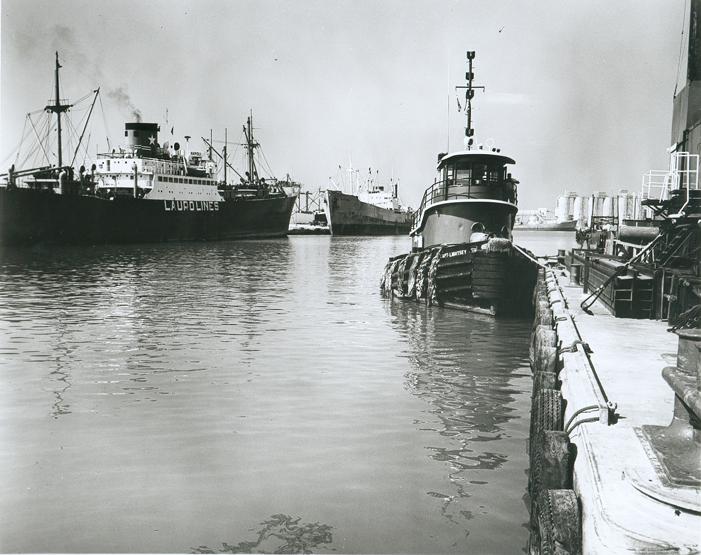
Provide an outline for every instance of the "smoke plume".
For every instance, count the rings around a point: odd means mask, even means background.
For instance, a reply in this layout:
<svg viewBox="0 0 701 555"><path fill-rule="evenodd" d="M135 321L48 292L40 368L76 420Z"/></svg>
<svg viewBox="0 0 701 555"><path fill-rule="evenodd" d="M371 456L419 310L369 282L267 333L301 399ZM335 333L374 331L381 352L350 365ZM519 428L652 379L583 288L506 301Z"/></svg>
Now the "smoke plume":
<svg viewBox="0 0 701 555"><path fill-rule="evenodd" d="M135 106L131 100L125 86L121 86L115 89L112 89L107 92L107 96L114 101L123 112L135 118L137 122L142 122L142 114Z"/></svg>

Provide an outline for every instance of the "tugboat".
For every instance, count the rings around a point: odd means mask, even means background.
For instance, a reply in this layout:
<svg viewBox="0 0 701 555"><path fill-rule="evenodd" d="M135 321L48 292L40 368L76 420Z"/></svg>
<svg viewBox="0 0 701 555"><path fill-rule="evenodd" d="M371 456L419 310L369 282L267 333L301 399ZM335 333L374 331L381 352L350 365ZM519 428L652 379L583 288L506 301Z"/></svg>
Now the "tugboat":
<svg viewBox="0 0 701 555"><path fill-rule="evenodd" d="M369 175L363 185L353 185L354 179L358 172L351 166L348 170L350 177L350 192L342 191L329 188L326 192L325 201L326 218L332 235L363 235L367 236L390 235L406 235L411 231L412 213L399 205L398 182L391 181L389 185L381 185Z"/></svg>
<svg viewBox="0 0 701 555"><path fill-rule="evenodd" d="M73 166L79 152L82 135L70 164L63 164L60 116L73 106L59 98L59 58L56 52L55 86L56 98L44 111L57 114L57 164L51 165L46 145L40 145L47 165L23 170L11 167L0 184L0 246L30 246L42 243L61 245L211 240L285 236L296 197L285 192L284 183L259 177L254 160L254 150L260 146L253 140L251 117L245 130L249 169L236 185L227 182L225 169L230 168L225 149L219 164L197 152L182 148L178 143L161 145L158 141L159 124L138 121L125 124L126 145L99 155L88 171L85 164L77 172ZM224 179L219 179L218 168L223 169ZM209 143L210 153L217 153Z"/></svg>
<svg viewBox="0 0 701 555"><path fill-rule="evenodd" d="M472 123L472 100L477 86L473 85L473 68L474 52L468 52L467 85L455 88L465 90L465 111L467 118L465 133L465 151L438 154L437 178L425 192L419 209L414 213L411 232L413 253L390 259L382 283L383 292L406 298L426 299L430 303L494 315L501 314L517 314L531 310L531 298L537 274L535 260L531 254L513 244L512 232L517 211L517 183L507 168L516 162L496 149L491 138L483 144L475 144Z"/></svg>

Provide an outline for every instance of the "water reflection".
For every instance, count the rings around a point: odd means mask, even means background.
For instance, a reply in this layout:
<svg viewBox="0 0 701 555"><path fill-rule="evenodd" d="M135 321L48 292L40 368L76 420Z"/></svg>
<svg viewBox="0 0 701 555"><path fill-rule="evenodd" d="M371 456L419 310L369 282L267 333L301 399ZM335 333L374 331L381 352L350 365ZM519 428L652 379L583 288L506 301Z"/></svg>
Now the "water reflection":
<svg viewBox="0 0 701 555"><path fill-rule="evenodd" d="M68 375L61 367L49 373L51 377L56 383L53 392L55 400L52 406L52 415L56 420L59 416L71 413L70 406L64 398L67 391L71 386L70 382L68 380Z"/></svg>
<svg viewBox="0 0 701 555"><path fill-rule="evenodd" d="M388 305L394 324L407 339L412 369L406 375L406 388L429 405L426 420L414 422L420 430L435 432L440 440L426 446L433 460L449 464L449 480L456 490L450 493L426 492L430 496L444 500L442 514L451 521L474 518L474 512L457 509L456 499L470 497L468 487L484 485L499 477L478 471L496 471L508 463L510 456L506 440L510 439L507 423L520 417L514 404L515 396L522 392L512 382L514 378L523 376L527 371L527 341L530 328L528 322L499 320L463 312L419 305L394 299Z"/></svg>
<svg viewBox="0 0 701 555"><path fill-rule="evenodd" d="M512 440L529 427L514 419L511 385L527 336L492 321L428 310L413 303L388 305L379 295L378 280L387 257L406 251L405 239L317 237L215 244L101 247L0 255L0 400L3 422L0 436L2 545L7 552L212 552L216 552L473 553L513 552L526 542L520 527L525 509L515 504L526 458L523 443ZM519 414L528 414L530 373L520 378Z"/></svg>
<svg viewBox="0 0 701 555"><path fill-rule="evenodd" d="M330 551L324 545L332 543L331 526L317 523L304 523L300 525L301 517L294 519L290 516L282 514L270 516L270 519L261 523L262 529L257 532L258 538L254 541L246 541L233 545L223 542L219 553L278 553L282 554L313 553L315 548L321 547L324 552ZM209 554L217 553L206 546L193 548L192 553L205 553Z"/></svg>
<svg viewBox="0 0 701 555"><path fill-rule="evenodd" d="M77 411L106 410L105 397L128 395L135 401L156 401L163 395L175 395L174 385L186 375L207 370L197 352L212 343L217 350L227 343L235 343L237 355L231 364L251 365L256 358L262 334L271 331L270 321L284 321L291 308L285 297L289 295L291 274L291 250L287 240L262 240L242 242L182 245L124 245L120 246L23 249L0 249L0 329L2 354L19 360L31 356L32 362L41 362L47 379L52 382L51 414L57 418L77 409L67 398L72 381L78 380L95 402Z"/></svg>

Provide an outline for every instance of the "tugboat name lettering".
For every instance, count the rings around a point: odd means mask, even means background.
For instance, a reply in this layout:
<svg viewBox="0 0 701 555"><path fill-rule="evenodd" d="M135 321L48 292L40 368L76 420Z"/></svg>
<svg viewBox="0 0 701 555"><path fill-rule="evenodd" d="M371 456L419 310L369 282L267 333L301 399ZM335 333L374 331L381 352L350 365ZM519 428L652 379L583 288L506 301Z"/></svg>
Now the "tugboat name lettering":
<svg viewBox="0 0 701 555"><path fill-rule="evenodd" d="M165 211L219 211L219 203L215 201L190 201L168 200L164 200Z"/></svg>

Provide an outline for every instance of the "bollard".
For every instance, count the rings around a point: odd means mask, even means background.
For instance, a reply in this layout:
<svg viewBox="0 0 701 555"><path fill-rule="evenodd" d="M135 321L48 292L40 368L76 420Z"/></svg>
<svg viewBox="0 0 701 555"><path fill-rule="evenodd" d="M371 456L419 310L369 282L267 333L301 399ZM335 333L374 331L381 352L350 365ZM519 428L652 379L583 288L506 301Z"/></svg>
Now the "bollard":
<svg viewBox="0 0 701 555"><path fill-rule="evenodd" d="M580 285L581 268L582 268L581 264L572 264L570 267L570 285Z"/></svg>
<svg viewBox="0 0 701 555"><path fill-rule="evenodd" d="M565 260L565 256L566 250L564 249L558 249L557 262L560 264L564 264Z"/></svg>
<svg viewBox="0 0 701 555"><path fill-rule="evenodd" d="M641 430L653 449L655 455L669 479L674 485L701 487L701 329L682 329L675 332L679 337L679 341L676 367L665 367L662 372L663 377L675 393L674 411L671 423L668 427L644 425Z"/></svg>

